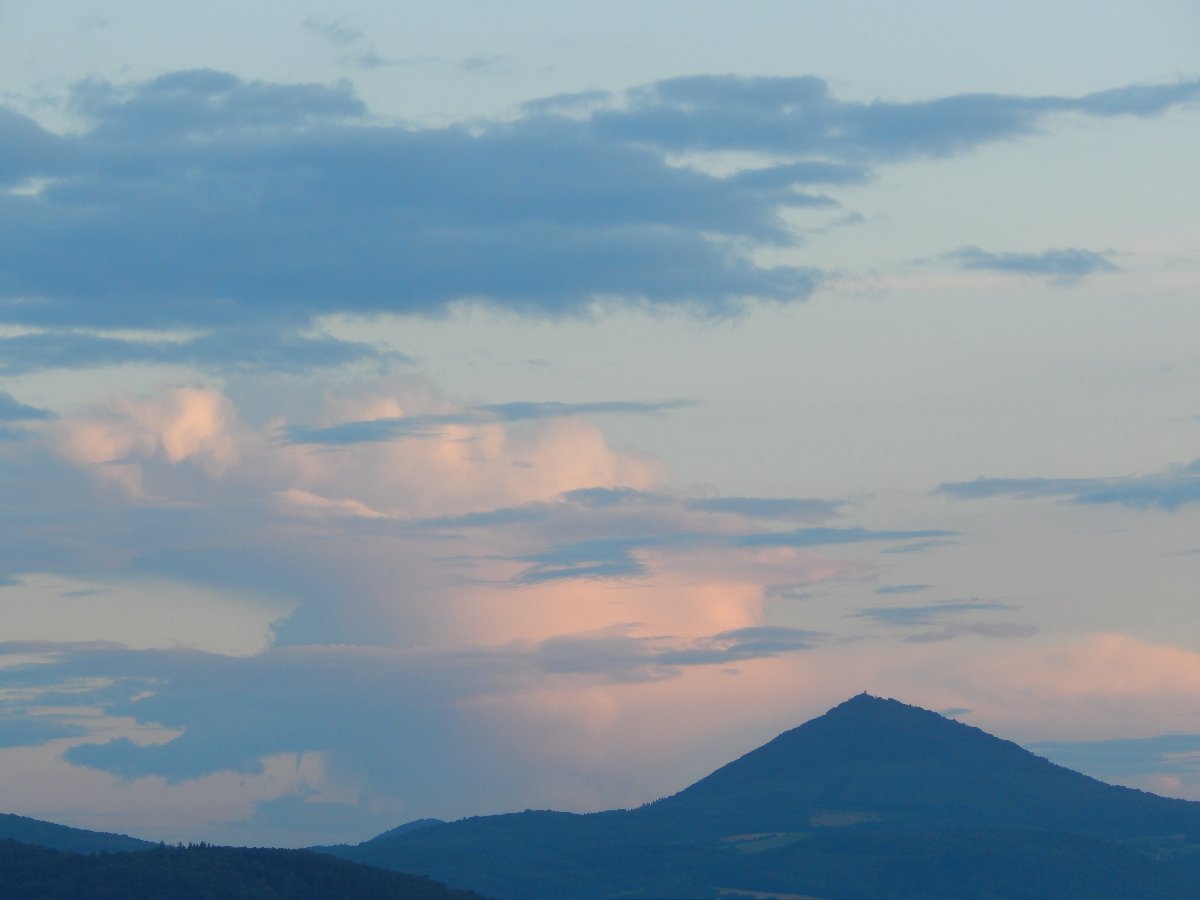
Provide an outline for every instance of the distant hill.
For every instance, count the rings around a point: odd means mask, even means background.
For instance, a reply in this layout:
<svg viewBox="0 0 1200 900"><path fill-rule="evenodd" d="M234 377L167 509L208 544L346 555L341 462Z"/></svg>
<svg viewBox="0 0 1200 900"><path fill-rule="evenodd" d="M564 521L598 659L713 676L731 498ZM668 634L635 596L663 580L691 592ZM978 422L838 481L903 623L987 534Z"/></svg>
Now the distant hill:
<svg viewBox="0 0 1200 900"><path fill-rule="evenodd" d="M475 818L386 833L357 846L330 850L346 858L425 875L502 898L688 897L693 898L776 893L811 897L1200 898L1200 803L1169 799L1100 782L1051 763L1007 741L926 710L862 694L732 762L679 793L638 809L581 815L543 811Z"/></svg>
<svg viewBox="0 0 1200 900"><path fill-rule="evenodd" d="M478 895L451 889L428 879L385 871L308 851L199 846L170 848L157 846L147 852L82 855L0 840L0 895L7 900L178 900L333 900L339 898L370 900L479 900Z"/></svg>
<svg viewBox="0 0 1200 900"><path fill-rule="evenodd" d="M113 852L145 850L154 847L154 843L123 835L85 830L11 814L0 814L0 840L9 840L77 853Z"/></svg>

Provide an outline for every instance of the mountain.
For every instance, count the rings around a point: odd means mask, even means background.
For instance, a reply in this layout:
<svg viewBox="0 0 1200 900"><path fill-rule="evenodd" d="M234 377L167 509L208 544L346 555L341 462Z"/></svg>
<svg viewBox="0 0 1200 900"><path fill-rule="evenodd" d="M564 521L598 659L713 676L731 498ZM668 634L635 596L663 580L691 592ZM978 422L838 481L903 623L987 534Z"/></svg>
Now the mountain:
<svg viewBox="0 0 1200 900"><path fill-rule="evenodd" d="M1015 744L917 707L862 693L725 766L678 793L637 809L582 815L542 811L482 817L389 832L354 847L328 848L339 856L384 867L417 872L501 898L712 897L788 895L810 897L1200 897L1200 804L1105 784L1037 757Z"/></svg>
<svg viewBox="0 0 1200 900"><path fill-rule="evenodd" d="M733 824L740 830L794 829L802 820L857 818L909 829L953 825L1065 831L1117 839L1186 832L1200 841L1200 803L1165 798L1132 789L1108 785L1035 756L1018 745L930 711L861 693L816 719L791 730L651 808L654 814L693 822L692 828L724 828Z"/></svg>
<svg viewBox="0 0 1200 900"><path fill-rule="evenodd" d="M146 850L157 845L150 842L124 835L92 831L65 826L12 814L0 814L0 841L9 840L77 853L116 852Z"/></svg>
<svg viewBox="0 0 1200 900"><path fill-rule="evenodd" d="M147 852L82 855L0 840L0 889L5 900L161 900L215 898L226 900L328 900L332 898L361 898L365 900L481 900L476 894L451 889L428 879L385 871L308 851L200 846L174 847L156 846Z"/></svg>

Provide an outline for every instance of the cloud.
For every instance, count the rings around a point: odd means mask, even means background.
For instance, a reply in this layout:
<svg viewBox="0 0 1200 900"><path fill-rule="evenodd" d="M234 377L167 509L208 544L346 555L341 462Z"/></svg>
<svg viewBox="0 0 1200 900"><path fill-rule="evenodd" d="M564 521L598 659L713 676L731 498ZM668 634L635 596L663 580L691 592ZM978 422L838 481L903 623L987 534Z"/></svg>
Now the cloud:
<svg viewBox="0 0 1200 900"><path fill-rule="evenodd" d="M106 714L176 731L172 738L158 743L121 738L75 742L64 757L72 764L106 771L129 781L156 775L175 785L219 772L261 775L268 760L282 753L321 753L368 773L379 791L403 789L419 796L404 774L426 765L450 778L454 767L432 759L443 738L410 743L404 761L381 757L376 748L394 743L398 736L423 727L446 733L446 706L483 694L506 693L536 678L569 679L580 675L604 683L624 684L676 678L683 668L727 665L811 650L828 636L815 632L780 626L754 626L688 639L636 636L623 627L550 638L532 646L466 648L440 655L375 647L306 647L275 649L245 659L184 650L132 651L121 647L49 646L51 659L9 668L34 683L96 677L101 673L115 683L104 698L80 696L75 702L98 702ZM39 733L55 737L73 727L47 715ZM373 688L382 682L398 685L386 693Z"/></svg>
<svg viewBox="0 0 1200 900"><path fill-rule="evenodd" d="M875 593L880 594L902 594L919 592L929 589L933 585L923 584L901 584L897 585L887 585L876 588Z"/></svg>
<svg viewBox="0 0 1200 900"><path fill-rule="evenodd" d="M342 366L365 361L403 363L409 361L404 355L393 351L381 351L367 344L319 336L306 337L293 333L240 328L217 330L200 336L177 339L145 339L113 337L82 332L42 331L0 338L0 374L17 375L49 369L83 369L123 364L146 364L182 365L228 373L262 372L301 373L317 368Z"/></svg>
<svg viewBox="0 0 1200 900"><path fill-rule="evenodd" d="M632 636L623 628L607 629L597 633L556 637L542 642L536 649L534 658L539 666L550 673L601 674L622 681L658 680L676 676L678 667L728 664L812 649L827 636L819 633L781 626L757 626L731 630L686 641Z"/></svg>
<svg viewBox="0 0 1200 900"><path fill-rule="evenodd" d="M931 534L947 534L951 532L905 531L876 531L859 528L804 528L787 531L747 530L731 533L716 530L704 532L668 529L638 535L612 534L583 541L561 543L518 559L534 564L517 575L517 582L529 583L578 578L629 578L647 573L640 556L647 550L673 551L758 549L792 549L904 540ZM627 523L620 523L622 531L627 529Z"/></svg>
<svg viewBox="0 0 1200 900"><path fill-rule="evenodd" d="M869 619L879 624L902 627L926 626L938 623L948 617L958 618L963 615L980 612L1009 611L1017 608L1012 605L996 601L972 600L962 600L917 606L868 607L851 614L852 617ZM1009 623L954 621L936 629L907 635L902 639L909 643L935 643L968 636L995 638L1012 638L1027 637L1039 632L1035 626ZM918 585L918 589L926 587Z"/></svg>
<svg viewBox="0 0 1200 900"><path fill-rule="evenodd" d="M36 195L4 195L6 230L0 291L36 301L6 306L8 318L46 327L220 327L242 322L305 323L322 313L439 312L455 301L479 296L529 312L560 314L581 310L600 296L720 308L745 295L793 299L809 294L816 275L797 269L760 269L723 237L785 240L771 193L675 166L648 149L599 140L578 123L540 119L486 127L478 133L459 127L417 130L366 122L364 108L346 86L284 85L244 81L222 72L178 72L128 87L92 81L76 87L71 106L94 125L81 136L50 141L71 151L73 165L48 167L33 148L21 155L15 176L58 178Z"/></svg>
<svg viewBox="0 0 1200 900"><path fill-rule="evenodd" d="M931 624L934 620L948 614L955 614L986 610L1013 610L1013 606L996 601L967 600L917 606L883 607L872 607L861 609L853 615L873 620L881 624L906 626Z"/></svg>
<svg viewBox="0 0 1200 900"><path fill-rule="evenodd" d="M83 736L87 734L87 730L78 724L67 722L50 715L37 715L22 711L0 714L0 748L24 746L38 746L57 739Z"/></svg>
<svg viewBox="0 0 1200 900"><path fill-rule="evenodd" d="M110 808L131 809L121 798L156 795L168 802L203 784L227 794L205 806L217 821L251 815L237 786L266 801L329 803L346 821L377 823L366 797L396 801L393 812L468 814L528 801L529 789L549 790L526 766L525 742L534 734L566 743L604 726L606 711L642 701L621 691L672 685L659 704L721 689L721 678L769 693L767 674L834 643L817 625L771 619L779 589L864 577L864 563L829 555L834 548L882 546L939 531L797 526L843 510L843 503L816 498L714 497L671 491L658 461L609 447L588 415L661 411L619 401L591 404L464 404L413 376L334 388L320 379L284 384L301 399L256 395L253 403L207 384L180 385L144 395L123 395L34 424L29 441L0 449L5 515L0 518L0 570L22 576L4 603L27 614L9 619L1 662L14 716L0 767L7 774L41 764L31 756L4 756L26 748L54 760L65 783L102 785ZM321 424L444 415L438 432L420 440L301 444L280 439L296 416ZM492 758L493 716L531 724L512 740L511 758ZM221 629L254 632L255 645L228 646ZM95 634L111 642L86 641L92 621L115 623ZM578 786L574 761L554 763Z"/></svg>
<svg viewBox="0 0 1200 900"><path fill-rule="evenodd" d="M360 30L347 24L344 19L328 19L312 16L303 19L302 25L305 29L320 36L334 45L343 46L350 45L362 40L364 36Z"/></svg>
<svg viewBox="0 0 1200 900"><path fill-rule="evenodd" d="M942 530L913 530L901 531L873 530L854 527L850 528L805 528L784 532L765 532L743 535L735 539L736 545L748 547L789 547L793 548L881 541L898 542L953 535L957 532Z"/></svg>
<svg viewBox="0 0 1200 900"><path fill-rule="evenodd" d="M929 643L946 641L965 636L977 636L1003 639L1029 637L1039 632L1036 626L1013 623L954 623L937 630L906 636L904 640L910 643Z"/></svg>
<svg viewBox="0 0 1200 900"><path fill-rule="evenodd" d="M18 401L8 392L0 391L0 422L19 422L44 420L52 418L53 414L46 410L24 404Z"/></svg>
<svg viewBox="0 0 1200 900"><path fill-rule="evenodd" d="M1032 135L1050 116L1070 112L1096 116L1155 115L1175 105L1194 102L1200 95L1200 79L1167 84L1131 86L1073 98L1049 96L1030 97L992 94L966 94L908 103L877 100L867 103L841 101L832 96L825 81L814 77L753 77L698 75L665 80L628 92L625 107L596 113L597 127L604 133L678 151L742 151L822 156L842 160L893 161L918 157L938 157L964 152L986 143Z"/></svg>
<svg viewBox="0 0 1200 900"><path fill-rule="evenodd" d="M243 80L232 74L213 70L188 70L164 74L131 87L120 87L101 80L87 80L76 85L69 100L73 111L94 125L89 139L75 146L89 161L104 167L120 160L142 164L139 180L174 171L191 156L175 140L181 137L218 142L224 134L269 135L281 129L300 129L310 126L361 119L367 108L354 95L350 85L286 84ZM103 184L82 179L75 189L64 191L65 199L107 199ZM130 148L126 142L134 138L152 143L143 153L129 159ZM190 160L203 165L203 154ZM117 159L104 158L111 152Z"/></svg>
<svg viewBox="0 0 1200 900"><path fill-rule="evenodd" d="M739 497L696 498L687 502L688 508L704 511L733 513L741 516L755 518L793 520L827 519L837 515L844 502L810 498L761 498Z"/></svg>
<svg viewBox="0 0 1200 900"><path fill-rule="evenodd" d="M1118 267L1109 260L1107 254L1076 248L1054 249L1036 253L992 253L973 246L965 246L947 254L945 258L966 270L985 270L1047 278L1055 284L1064 285L1074 284L1086 276L1098 273L1107 273L1119 271Z"/></svg>
<svg viewBox="0 0 1200 900"><path fill-rule="evenodd" d="M1153 115L1197 97L1200 82L1134 86L1077 98L963 95L912 103L839 101L821 79L702 76L668 80L612 95L594 92L533 102L514 120L418 128L377 121L347 84L279 84L194 69L126 85L91 79L74 87L67 104L84 126L77 134L57 135L15 111L0 111L0 222L0 323L42 330L7 342L8 371L124 361L287 368L289 349L310 366L379 357L373 349L305 333L325 315L444 314L462 303L485 303L533 316L582 315L600 304L685 308L710 316L736 312L748 298L789 303L806 299L825 278L812 267L761 264L756 248L794 246L801 238L782 215L791 207L836 204L829 192L870 179L878 165L919 157L944 156L1035 133L1055 115ZM1068 250L1029 255L997 255L971 250L960 262L1073 278L1111 266L1101 254ZM744 151L754 157L740 170L720 175L676 161L678 153ZM104 330L181 330L192 335L180 341L115 339ZM337 41L358 40L343 23L310 18L305 26ZM245 328L282 335L260 348L236 336Z"/></svg>
<svg viewBox="0 0 1200 900"><path fill-rule="evenodd" d="M948 482L940 485L932 492L957 499L983 499L1004 496L1026 499L1061 497L1074 504L1117 504L1139 509L1157 508L1171 510L1200 501L1200 459L1158 474L1102 478L1000 478L982 477L968 482Z"/></svg>
<svg viewBox="0 0 1200 900"><path fill-rule="evenodd" d="M285 431L288 441L297 444L319 444L342 445L386 441L409 437L427 437L443 433L448 427L477 424L528 421L605 414L655 415L689 405L688 401L673 400L660 402L610 401L572 403L550 402L519 402L477 405L453 412L373 419L340 423L332 426L310 428L292 425Z"/></svg>

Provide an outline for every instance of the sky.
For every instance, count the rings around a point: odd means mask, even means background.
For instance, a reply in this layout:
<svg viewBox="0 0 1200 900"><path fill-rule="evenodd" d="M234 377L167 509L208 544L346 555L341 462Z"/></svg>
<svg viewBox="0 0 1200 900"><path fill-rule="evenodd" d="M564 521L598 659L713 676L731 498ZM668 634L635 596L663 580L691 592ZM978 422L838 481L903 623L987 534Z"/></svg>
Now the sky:
<svg viewBox="0 0 1200 900"><path fill-rule="evenodd" d="M0 809L150 839L288 846L360 841L406 821L546 808L584 811L637 805L667 794L862 690L940 711L1106 780L1200 801L1200 351L1200 198L1193 169L1200 140L1200 10L1192 2L658 2L162 3L0 1Z"/></svg>

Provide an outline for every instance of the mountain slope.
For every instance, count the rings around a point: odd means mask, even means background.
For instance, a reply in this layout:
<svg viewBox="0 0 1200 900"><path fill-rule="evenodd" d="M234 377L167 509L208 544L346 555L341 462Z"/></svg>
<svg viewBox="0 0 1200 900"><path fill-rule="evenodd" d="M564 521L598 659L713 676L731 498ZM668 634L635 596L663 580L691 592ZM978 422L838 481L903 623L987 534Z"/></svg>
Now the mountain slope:
<svg viewBox="0 0 1200 900"><path fill-rule="evenodd" d="M116 852L147 850L157 845L150 842L124 835L85 830L12 814L0 814L0 840L9 840L77 853Z"/></svg>
<svg viewBox="0 0 1200 900"><path fill-rule="evenodd" d="M382 835L356 847L333 850L346 858L425 875L500 897L715 897L722 888L833 897L984 896L1007 897L1054 895L1104 897L1196 897L1200 889L1200 805L1108 785L1053 764L1012 743L923 709L863 694L848 701L721 768L677 794L638 809L583 815L537 812L475 818Z"/></svg>
<svg viewBox="0 0 1200 900"><path fill-rule="evenodd" d="M683 791L651 806L650 814L692 822L692 828L723 828L732 823L742 830L794 829L812 819L873 821L897 827L923 828L950 825L1041 829L1122 838L1178 833L1200 836L1200 804L1105 784L1040 758L1009 741L919 707L861 694L723 767Z"/></svg>

